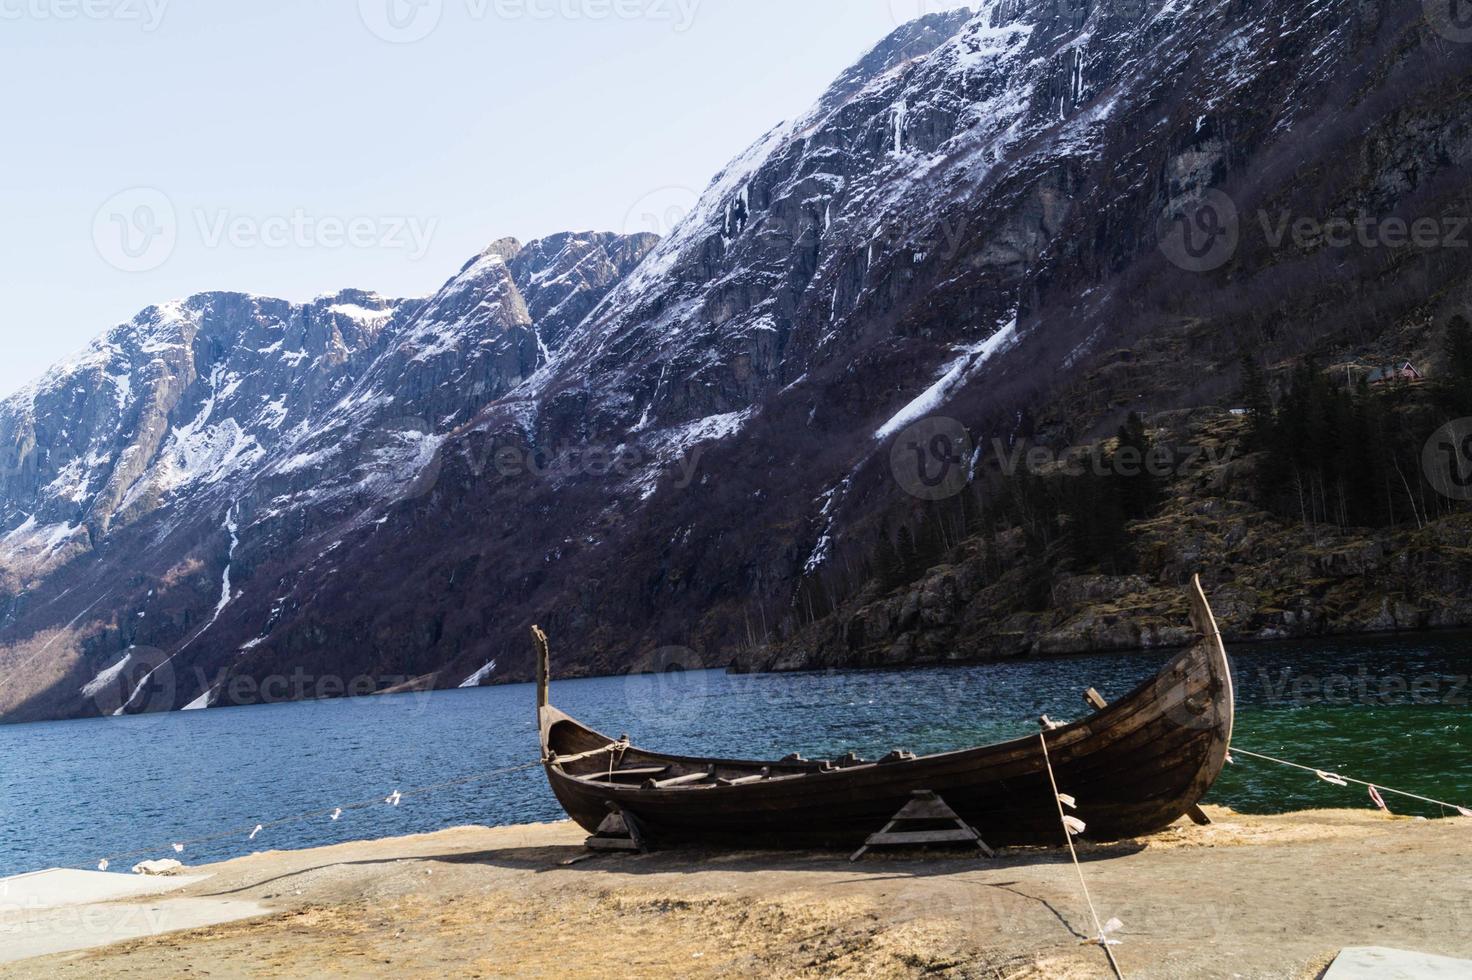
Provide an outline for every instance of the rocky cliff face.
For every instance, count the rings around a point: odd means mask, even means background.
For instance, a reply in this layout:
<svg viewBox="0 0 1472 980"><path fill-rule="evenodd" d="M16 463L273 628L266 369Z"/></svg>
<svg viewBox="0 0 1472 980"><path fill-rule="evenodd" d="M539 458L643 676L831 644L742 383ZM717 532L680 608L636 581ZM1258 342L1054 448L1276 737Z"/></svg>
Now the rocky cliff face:
<svg viewBox="0 0 1472 980"><path fill-rule="evenodd" d="M138 380L123 398L100 354L7 405L0 434L23 463L5 484L8 664L31 664L23 695L0 690L9 717L98 710L83 687L137 649L156 650L126 709L259 701L267 677L361 678L367 690L529 677L525 630L535 620L552 632L562 672L620 671L674 645L686 662L724 665L737 647L775 640L806 582L831 574L885 513L915 504L890 462L897 435L937 412L962 420L977 440L1014 433L1029 409L1069 440L1116 422L1123 407L1173 408L1219 392L1243 343L1290 353L1330 335L1383 332L1434 296L1448 304L1465 285L1468 258L1452 249L1343 249L1273 234L1257 215L1450 214L1466 194L1456 176L1472 154L1466 77L1472 53L1415 5L1362 0L1218 2L1203 0L992 0L977 11L932 15L901 28L847 71L807 115L776 127L717 176L695 210L666 241L567 235L524 247L498 242L426 303L341 298L314 312L279 306L320 347L292 340L277 351L301 351L282 420L251 403L242 346L269 359L275 333L236 345L238 325L209 346L192 333L157 388ZM199 451L133 491L181 430ZM133 429L122 413L153 392L156 422ZM210 303L265 304L241 298L189 300L174 318ZM326 309L354 306L351 324Z"/></svg>
<svg viewBox="0 0 1472 980"><path fill-rule="evenodd" d="M1254 503L1252 472L1261 459L1245 452L1249 421L1219 408L1167 413L1150 421L1161 445L1203 449L1171 477L1160 511L1135 527L1131 545L1140 558L1130 574L1067 573L1054 576L1043 609L1029 601L1029 559L1022 529L1010 526L992 534L959 535L949 555L909 583L891 590L873 581L828 614L769 644L741 650L734 665L741 671L782 671L980 662L1020 657L1179 647L1193 642L1183 581L1201 573L1224 637L1231 644L1320 636L1472 627L1472 512L1453 513L1424 525L1390 529L1344 528L1284 521Z"/></svg>

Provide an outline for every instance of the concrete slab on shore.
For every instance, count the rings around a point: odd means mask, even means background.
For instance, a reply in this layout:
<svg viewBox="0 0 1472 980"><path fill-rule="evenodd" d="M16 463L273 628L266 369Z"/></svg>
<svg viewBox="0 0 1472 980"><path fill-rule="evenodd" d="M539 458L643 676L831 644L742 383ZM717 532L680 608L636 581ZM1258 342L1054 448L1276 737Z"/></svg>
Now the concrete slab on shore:
<svg viewBox="0 0 1472 980"><path fill-rule="evenodd" d="M209 875L146 876L72 869L49 869L0 879L0 914L20 907L34 911L157 895L179 890L206 879Z"/></svg>
<svg viewBox="0 0 1472 980"><path fill-rule="evenodd" d="M269 910L253 901L206 898L166 898L161 896L208 880L212 875L185 875L154 877L65 869L53 869L0 879L0 964L41 956L85 950L180 930L219 925L264 914Z"/></svg>
<svg viewBox="0 0 1472 980"><path fill-rule="evenodd" d="M157 936L177 931L224 924L267 914L269 910L253 901L178 898L164 899L149 903L110 903L70 906L40 910L0 911L0 964L49 955L93 949L124 941Z"/></svg>
<svg viewBox="0 0 1472 980"><path fill-rule="evenodd" d="M1324 975L1323 980L1461 980L1472 976L1472 961L1381 947L1345 948Z"/></svg>

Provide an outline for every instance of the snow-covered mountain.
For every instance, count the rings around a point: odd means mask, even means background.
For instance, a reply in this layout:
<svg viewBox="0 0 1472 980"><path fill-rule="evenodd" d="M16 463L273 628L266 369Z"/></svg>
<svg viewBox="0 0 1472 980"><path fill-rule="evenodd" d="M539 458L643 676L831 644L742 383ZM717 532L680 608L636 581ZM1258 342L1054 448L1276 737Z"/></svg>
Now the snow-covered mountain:
<svg viewBox="0 0 1472 980"><path fill-rule="evenodd" d="M54 367L43 379L0 404L0 433L7 455L0 500L5 569L17 586L90 549L95 538L149 513L170 500L250 472L307 428L326 406L337 399L398 314L414 306L352 291L304 305L232 294L206 294L144 310L130 323L119 325L77 357Z"/></svg>
<svg viewBox="0 0 1472 980"><path fill-rule="evenodd" d="M7 629L39 603L65 601L52 576L95 575L113 585L88 609L118 619L114 601L129 604L128 643L107 666L120 664L130 648L167 649L200 636L236 596L228 577L242 578L235 556L288 548L305 526L357 527L408 494L455 426L519 384L549 358L573 319L580 318L644 257L656 237L601 234L563 234L525 246L509 238L493 244L427 300L387 299L355 289L304 304L231 293L203 294L144 310L0 405L0 442L7 456L0 477L0 572L7 595ZM196 577L177 619L155 630L147 611L181 580ZM118 562L139 574L139 585L160 572L166 581L125 598L117 580ZM195 611L195 599L212 589L219 599ZM0 688L0 703L22 680L20 675Z"/></svg>
<svg viewBox="0 0 1472 980"><path fill-rule="evenodd" d="M1418 296L1373 286L1391 255L1281 246L1256 228L1258 210L1302 215L1446 209L1472 150L1465 82L1472 56L1412 5L1366 0L1055 0L996 0L906 24L845 72L806 116L777 126L718 174L694 211L666 240L580 235L492 246L426 302L348 293L305 306L215 293L146 312L0 408L0 434L9 457L0 499L0 563L7 578L0 711L11 717L257 702L269 677L364 678L368 691L527 677L526 626L539 621L559 643L559 670L626 670L651 649L679 646L712 667L782 626L803 582L843 561L842 546L906 500L889 474L889 444L906 425L936 411L962 418L977 434L1008 434L1026 408L1079 435L1126 407L1173 407L1216 385L1244 342L1295 349L1464 287L1466 257L1447 251L1431 258ZM1178 260L1161 234L1214 193L1234 203L1234 253L1210 268ZM311 683L284 696L341 695Z"/></svg>

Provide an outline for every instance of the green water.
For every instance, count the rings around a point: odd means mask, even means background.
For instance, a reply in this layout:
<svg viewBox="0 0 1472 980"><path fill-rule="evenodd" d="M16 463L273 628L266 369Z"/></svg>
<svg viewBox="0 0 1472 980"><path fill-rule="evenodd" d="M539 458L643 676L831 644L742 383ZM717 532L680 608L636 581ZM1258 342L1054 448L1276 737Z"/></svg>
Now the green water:
<svg viewBox="0 0 1472 980"><path fill-rule="evenodd" d="M1277 644L1233 651L1240 705L1234 743L1238 747L1472 808L1472 691L1467 680L1472 671L1472 636L1463 633ZM1207 798L1246 812L1273 812L1310 807L1371 805L1365 787L1336 788L1311 775L1239 755ZM1386 795L1392 812L1429 816L1443 815L1442 808Z"/></svg>
<svg viewBox="0 0 1472 980"><path fill-rule="evenodd" d="M1380 707L1353 709L1320 706L1288 710L1246 709L1239 717L1235 744L1241 748L1472 808L1472 732L1465 707ZM1293 809L1369 805L1365 787L1336 788L1313 776L1237 754L1208 797L1208 801L1224 803L1244 812L1269 813ZM1386 795L1392 812L1431 816L1443 815L1442 808Z"/></svg>

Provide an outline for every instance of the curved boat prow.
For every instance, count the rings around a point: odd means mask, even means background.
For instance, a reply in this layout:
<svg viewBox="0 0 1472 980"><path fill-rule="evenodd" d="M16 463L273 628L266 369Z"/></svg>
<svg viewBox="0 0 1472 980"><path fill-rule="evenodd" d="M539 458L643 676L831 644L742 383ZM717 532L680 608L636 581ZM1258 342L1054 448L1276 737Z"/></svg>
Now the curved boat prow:
<svg viewBox="0 0 1472 980"><path fill-rule="evenodd" d="M1190 621L1201 638L1199 643L1204 646L1212 677L1211 703L1217 714L1216 723L1221 732L1220 754L1224 765L1233 731L1235 709L1233 684L1229 660L1216 619L1204 592L1199 575L1194 575L1188 591L1191 608Z"/></svg>

